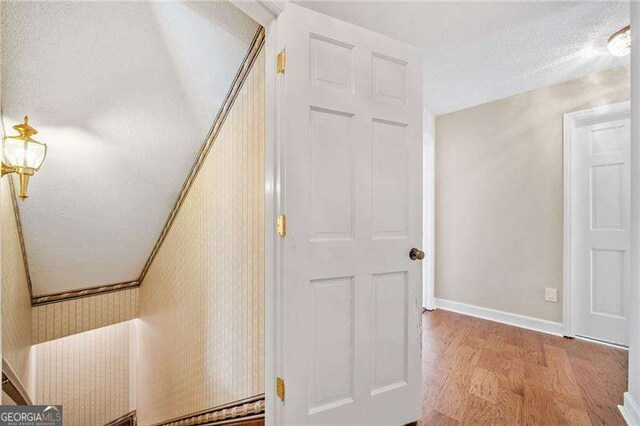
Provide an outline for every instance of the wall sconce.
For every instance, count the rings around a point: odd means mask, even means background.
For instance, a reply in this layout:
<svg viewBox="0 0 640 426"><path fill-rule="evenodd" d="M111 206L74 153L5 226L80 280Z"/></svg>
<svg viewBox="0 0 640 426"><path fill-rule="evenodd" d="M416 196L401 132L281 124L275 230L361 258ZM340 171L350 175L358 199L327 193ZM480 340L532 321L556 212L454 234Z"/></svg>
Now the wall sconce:
<svg viewBox="0 0 640 426"><path fill-rule="evenodd" d="M1 176L11 173L17 173L19 176L19 188L18 197L25 200L28 196L27 191L29 179L41 166L45 158L47 149L47 145L30 138L38 132L29 125L29 119L26 115L23 123L12 127L20 134L13 136L6 136L3 138L2 153Z"/></svg>

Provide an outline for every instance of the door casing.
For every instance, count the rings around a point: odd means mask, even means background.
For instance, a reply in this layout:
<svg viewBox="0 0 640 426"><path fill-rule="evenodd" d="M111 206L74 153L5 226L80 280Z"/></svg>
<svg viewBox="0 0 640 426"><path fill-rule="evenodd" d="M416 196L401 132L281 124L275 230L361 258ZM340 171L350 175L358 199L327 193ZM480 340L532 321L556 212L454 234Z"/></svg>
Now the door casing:
<svg viewBox="0 0 640 426"><path fill-rule="evenodd" d="M564 114L563 173L563 294L563 320L564 336L575 339L574 320L574 303L575 285L573 277L573 260L574 252L573 241L574 233L573 224L574 202L574 190L573 186L574 180L574 168L573 164L576 139L575 129L582 123L589 122L595 119L601 120L612 119L630 114L630 101L622 102Z"/></svg>
<svg viewBox="0 0 640 426"><path fill-rule="evenodd" d="M435 155L436 151L435 146L435 117L424 107L423 155L423 245L426 256L423 266L423 308L427 310L432 311L436 309L435 292L435 225L436 221L435 216L435 198L436 194L435 177Z"/></svg>

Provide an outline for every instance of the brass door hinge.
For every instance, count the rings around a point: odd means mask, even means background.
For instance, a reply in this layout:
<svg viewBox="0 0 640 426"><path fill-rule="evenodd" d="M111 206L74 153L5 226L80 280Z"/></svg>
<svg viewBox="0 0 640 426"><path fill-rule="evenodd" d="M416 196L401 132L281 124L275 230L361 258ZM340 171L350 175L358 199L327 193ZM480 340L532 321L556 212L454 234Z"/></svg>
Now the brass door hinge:
<svg viewBox="0 0 640 426"><path fill-rule="evenodd" d="M286 66L286 53L283 51L277 54L277 73L280 74L284 74Z"/></svg>
<svg viewBox="0 0 640 426"><path fill-rule="evenodd" d="M276 380L276 389L277 395L280 400L284 402L285 400L285 383L283 379L279 377Z"/></svg>
<svg viewBox="0 0 640 426"><path fill-rule="evenodd" d="M286 216L282 214L281 214L277 216L276 224L277 228L277 234L282 237L286 236Z"/></svg>

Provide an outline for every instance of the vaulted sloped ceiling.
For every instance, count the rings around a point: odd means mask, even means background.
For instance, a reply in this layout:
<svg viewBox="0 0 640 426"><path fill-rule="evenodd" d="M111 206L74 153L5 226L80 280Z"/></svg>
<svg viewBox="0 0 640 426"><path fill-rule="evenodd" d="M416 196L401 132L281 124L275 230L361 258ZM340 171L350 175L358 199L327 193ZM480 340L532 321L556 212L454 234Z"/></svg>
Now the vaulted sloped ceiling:
<svg viewBox="0 0 640 426"><path fill-rule="evenodd" d="M48 144L48 156L42 168L31 181L30 198L19 204L34 296L138 279L156 241L258 28L257 24L226 2L4 2L2 29L2 113L5 131L12 133L11 126L27 114L39 132L36 138Z"/></svg>

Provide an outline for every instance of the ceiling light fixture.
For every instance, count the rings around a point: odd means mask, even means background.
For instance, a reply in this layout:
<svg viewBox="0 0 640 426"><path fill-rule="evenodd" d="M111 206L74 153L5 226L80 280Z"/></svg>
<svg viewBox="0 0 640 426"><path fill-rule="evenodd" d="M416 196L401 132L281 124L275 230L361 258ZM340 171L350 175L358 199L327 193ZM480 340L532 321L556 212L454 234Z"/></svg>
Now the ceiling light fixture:
<svg viewBox="0 0 640 426"><path fill-rule="evenodd" d="M19 188L18 197L25 200L28 196L27 191L29 179L41 166L45 158L47 149L46 145L31 138L34 135L38 133L34 128L29 125L29 119L26 115L23 123L12 127L20 134L13 136L4 136L2 146L2 153L1 176L11 173L17 173L19 176Z"/></svg>
<svg viewBox="0 0 640 426"><path fill-rule="evenodd" d="M608 42L608 51L615 56L620 57L625 56L629 54L631 50L631 38L630 31L632 27L628 26L619 30L609 37Z"/></svg>

